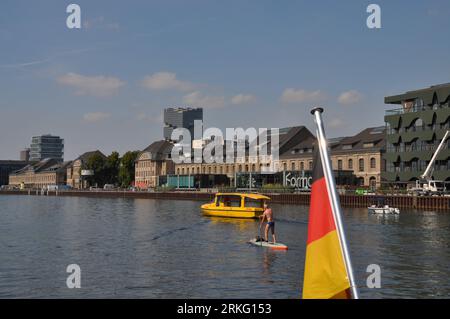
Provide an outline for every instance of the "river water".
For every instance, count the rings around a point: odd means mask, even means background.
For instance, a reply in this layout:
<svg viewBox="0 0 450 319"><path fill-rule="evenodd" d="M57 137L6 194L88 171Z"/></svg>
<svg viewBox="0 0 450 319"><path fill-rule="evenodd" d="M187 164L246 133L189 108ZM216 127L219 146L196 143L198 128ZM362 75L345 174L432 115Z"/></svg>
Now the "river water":
<svg viewBox="0 0 450 319"><path fill-rule="evenodd" d="M304 264L308 206L273 205L278 240L290 246L288 251L274 251L248 245L247 241L257 234L257 221L213 218L202 216L199 210L201 202L140 199L109 199L74 197L12 196L0 196L0 298L198 298L299 298L301 294ZM402 211L400 216L379 217L367 214L366 209L346 209L344 218L357 281L362 298L450 298L450 214L444 212ZM368 289L366 285L366 268L370 263L381 266L381 288ZM66 269L69 264L78 264L81 269L81 289L68 289L66 285L67 274Z"/></svg>

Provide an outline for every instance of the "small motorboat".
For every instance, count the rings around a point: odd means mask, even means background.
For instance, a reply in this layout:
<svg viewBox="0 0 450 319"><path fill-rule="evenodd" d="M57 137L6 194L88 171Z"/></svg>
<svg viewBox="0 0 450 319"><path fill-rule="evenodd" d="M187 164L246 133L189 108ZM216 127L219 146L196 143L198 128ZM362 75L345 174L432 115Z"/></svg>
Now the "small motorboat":
<svg viewBox="0 0 450 319"><path fill-rule="evenodd" d="M368 207L368 212L372 214L393 214L397 215L400 214L400 210L397 208L391 207L388 205L381 206L375 205L371 205L373 206Z"/></svg>
<svg viewBox="0 0 450 319"><path fill-rule="evenodd" d="M400 214L400 210L397 208L391 207L389 206L385 197L379 196L380 197L375 197L374 200L373 204L369 207L368 208L368 212L371 214L392 214L396 215Z"/></svg>

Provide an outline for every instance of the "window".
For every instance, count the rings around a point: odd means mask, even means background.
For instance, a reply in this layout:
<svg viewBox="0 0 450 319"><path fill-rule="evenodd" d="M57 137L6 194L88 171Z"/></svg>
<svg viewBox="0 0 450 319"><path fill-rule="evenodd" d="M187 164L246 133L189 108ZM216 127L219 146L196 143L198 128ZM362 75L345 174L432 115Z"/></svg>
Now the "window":
<svg viewBox="0 0 450 319"><path fill-rule="evenodd" d="M235 207L240 207L241 205L241 200L240 196L234 196L231 195L227 196L219 196L216 203L216 206Z"/></svg>
<svg viewBox="0 0 450 319"><path fill-rule="evenodd" d="M300 165L300 170L303 171L304 169L304 162L301 162ZM449 140L449 145L450 143L450 138Z"/></svg>
<svg viewBox="0 0 450 319"><path fill-rule="evenodd" d="M353 161L354 160L350 159L348 161L348 169L351 170L353 169Z"/></svg>
<svg viewBox="0 0 450 319"><path fill-rule="evenodd" d="M309 161L308 166L309 166L309 170L312 170L312 161Z"/></svg>
<svg viewBox="0 0 450 319"><path fill-rule="evenodd" d="M362 172L364 171L364 159L359 159L359 171Z"/></svg>
<svg viewBox="0 0 450 319"><path fill-rule="evenodd" d="M372 142L368 143L364 143L363 145L363 148L369 148L374 147L374 143Z"/></svg>
<svg viewBox="0 0 450 319"><path fill-rule="evenodd" d="M291 165L291 170L294 171L295 171L295 162L292 162Z"/></svg>
<svg viewBox="0 0 450 319"><path fill-rule="evenodd" d="M262 200L257 200L249 198L245 198L245 207L263 208L264 201Z"/></svg>
<svg viewBox="0 0 450 319"><path fill-rule="evenodd" d="M374 176L370 177L369 182L370 188L375 189L376 187L376 177L372 177Z"/></svg>
<svg viewBox="0 0 450 319"><path fill-rule="evenodd" d="M344 150L351 150L352 149L352 145L350 144L346 145L343 145L342 148Z"/></svg>
<svg viewBox="0 0 450 319"><path fill-rule="evenodd" d="M372 157L370 160L370 167L371 169L375 169L376 167L376 159Z"/></svg>
<svg viewBox="0 0 450 319"><path fill-rule="evenodd" d="M342 170L343 169L342 165L343 167L342 163L343 165L342 160L339 159L338 162L338 170Z"/></svg>

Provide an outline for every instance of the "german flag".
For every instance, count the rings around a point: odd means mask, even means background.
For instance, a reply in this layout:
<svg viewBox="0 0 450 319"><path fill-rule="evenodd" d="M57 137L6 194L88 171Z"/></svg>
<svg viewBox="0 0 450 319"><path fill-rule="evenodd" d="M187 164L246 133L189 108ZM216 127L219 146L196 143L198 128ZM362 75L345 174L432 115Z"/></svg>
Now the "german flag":
<svg viewBox="0 0 450 319"><path fill-rule="evenodd" d="M316 145L313 168L313 177L311 193L309 216L308 232L303 289L303 299L351 298L350 287L350 282L345 265L343 254L331 206L322 164L318 148Z"/></svg>

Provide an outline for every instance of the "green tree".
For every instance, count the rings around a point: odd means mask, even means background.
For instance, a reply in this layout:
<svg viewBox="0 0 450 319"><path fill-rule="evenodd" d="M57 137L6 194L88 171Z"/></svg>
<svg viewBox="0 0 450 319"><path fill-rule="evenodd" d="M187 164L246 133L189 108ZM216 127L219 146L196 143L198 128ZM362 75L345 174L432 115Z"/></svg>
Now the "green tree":
<svg viewBox="0 0 450 319"><path fill-rule="evenodd" d="M118 174L119 176L120 159L119 153L115 151L114 151L107 157L106 161L105 166L107 176L106 181L107 182L105 183L117 185L119 181Z"/></svg>
<svg viewBox="0 0 450 319"><path fill-rule="evenodd" d="M122 157L120 162L119 175L119 182L122 187L127 187L131 185L135 178L135 162L140 152L138 151L127 151Z"/></svg>
<svg viewBox="0 0 450 319"><path fill-rule="evenodd" d="M87 159L85 166L85 169L92 170L94 171L94 175L88 178L88 182L89 181L91 185L96 185L99 187L101 187L106 183L107 179L106 160L101 154L95 153Z"/></svg>

